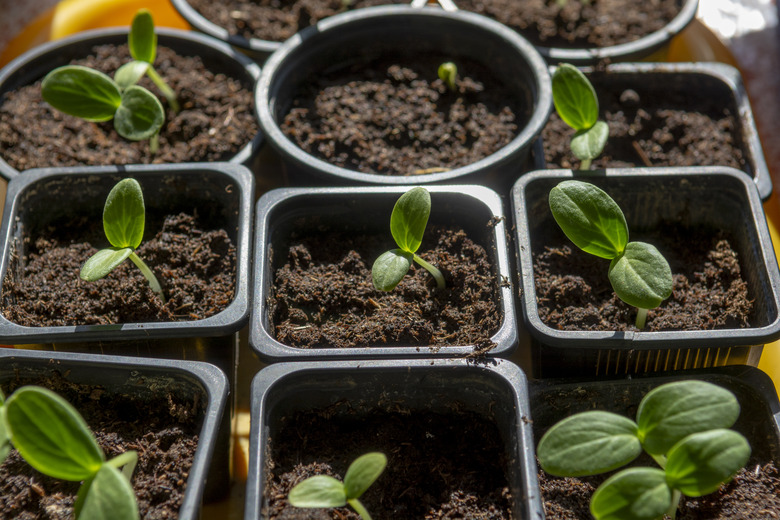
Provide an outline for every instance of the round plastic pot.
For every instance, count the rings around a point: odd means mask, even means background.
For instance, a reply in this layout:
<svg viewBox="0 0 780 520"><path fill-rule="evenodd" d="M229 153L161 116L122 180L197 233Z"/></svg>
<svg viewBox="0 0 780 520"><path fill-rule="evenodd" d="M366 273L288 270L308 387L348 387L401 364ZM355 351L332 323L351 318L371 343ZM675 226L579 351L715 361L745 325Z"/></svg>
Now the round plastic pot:
<svg viewBox="0 0 780 520"><path fill-rule="evenodd" d="M127 43L128 28L114 28L88 31L38 46L15 59L0 71L0 103L5 97L6 93L33 83L41 79L54 68L68 64L73 60L88 56L94 46L107 44L120 45ZM183 56L199 56L207 68L216 73L221 73L240 80L245 88L252 91L260 74L260 68L245 56L233 50L230 46L208 37L190 32L173 29L157 28L158 45L168 47ZM262 134L258 132L251 142L245 145L236 155L229 159L231 163L244 165L257 172L258 156L263 140ZM23 173L9 165L4 157L0 156L0 177L9 180Z"/></svg>
<svg viewBox="0 0 780 520"><path fill-rule="evenodd" d="M537 444L544 433L559 421L576 413L595 410L609 411L635 420L638 405L644 395L652 389L663 384L685 380L702 380L722 387L734 393L740 404L741 411L737 421L732 428L746 437L751 445L753 456L763 460L777 461L780 457L780 403L772 381L762 370L747 366L727 366L715 368L641 375L625 378L616 375L605 379L566 381L558 380L532 381L529 388L534 439ZM542 500L555 499L542 496Z"/></svg>
<svg viewBox="0 0 780 520"><path fill-rule="evenodd" d="M475 364L462 360L443 360L420 359L411 361L375 360L362 362L346 361L323 363L280 363L264 368L253 380L251 392L251 408L250 455L244 520L260 519L265 502L264 489L268 474L269 443L275 438L281 422L292 413L321 409L340 401L347 401L357 413L373 409L383 409L388 403L413 410L446 413L456 410L475 412L495 422L503 440L508 460L512 461L508 468L508 480L514 503L512 519L530 520L543 517L530 435L531 426L527 418L528 411L527 382L524 373L511 362L500 360L487 364Z"/></svg>
<svg viewBox="0 0 780 520"><path fill-rule="evenodd" d="M627 89L636 90L641 100L645 94L662 98L666 91L685 92L689 99L698 99L703 98L712 100L713 104L724 108L734 117L736 124L733 135L734 146L740 149L745 160L744 171L753 178L763 202L768 199L772 191L772 182L759 137L750 103L739 71L732 66L720 63L708 62L704 63L625 63L610 65L602 72L594 74L592 68L583 69L593 83L597 93L602 92L621 92Z"/></svg>
<svg viewBox="0 0 780 520"><path fill-rule="evenodd" d="M512 190L512 210L516 231L516 250L520 274L522 323L530 336L521 333L522 338L529 341L532 353L534 377L605 375L736 364L757 365L764 344L780 337L780 315L778 311L780 274L755 183L744 172L724 167L679 167L675 168L636 168L583 171L559 170L535 171L521 177ZM680 227L722 230L737 253L750 298L754 301L750 328L688 331L563 331L548 326L540 319L534 283L533 256L547 245L569 243L552 216L548 202L549 190L561 181L574 178L595 184L609 193L624 212L630 231L634 233L652 229L664 221L678 223Z"/></svg>
<svg viewBox="0 0 780 520"><path fill-rule="evenodd" d="M222 492L229 482L228 466L230 431L220 427L220 419L224 414L228 393L228 385L224 374L214 366L206 363L52 352L39 352L9 349L0 349L0 385L24 378L47 378L58 374L68 382L76 384L99 385L109 394L131 394L146 399L158 396L161 388L180 396L197 399L206 404L202 415L197 447L187 482L178 520L199 520L202 502Z"/></svg>
<svg viewBox="0 0 780 520"><path fill-rule="evenodd" d="M458 357L473 354L475 345L443 346L434 353L425 345L369 346L358 348L328 348L306 349L282 344L275 339L268 305L275 271L284 264L292 234L318 224L329 225L343 231L359 233L375 233L387 236L388 248L393 244L389 229L389 219L395 202L408 189L400 187L291 188L273 190L263 195L257 203L254 274L254 297L251 311L249 344L264 362L336 359L435 357ZM503 318L498 330L490 339L496 346L486 355L506 358L517 348L517 330L510 278L507 238L501 201L496 192L481 186L432 186L427 188L431 195L432 207L428 225L449 225L463 228L471 240L484 247L490 258L498 285L498 306Z"/></svg>
<svg viewBox="0 0 780 520"><path fill-rule="evenodd" d="M503 25L475 13L449 12L439 9L419 9L406 6L381 6L355 10L330 17L288 39L266 62L256 90L256 102L261 128L268 142L279 155L292 185L374 184L393 185L412 185L447 182L501 184L502 180L516 177L517 170L525 163L534 140L540 133L552 108L551 80L545 62L530 43ZM279 123L289 111L296 91L325 70L335 68L338 64L382 55L391 56L411 47L418 53L447 49L454 61L464 57L480 62L491 69L529 110L528 120L510 143L491 155L470 165L443 172L405 176L366 173L335 166L302 150L282 132Z"/></svg>
<svg viewBox="0 0 780 520"><path fill-rule="evenodd" d="M611 62L644 61L665 61L672 39L686 28L694 19L698 6L698 0L681 0L681 10L673 20L661 29L633 41L606 47L574 48L564 48L537 46L537 49L550 64L555 65L564 62L579 65L595 64L603 59Z"/></svg>

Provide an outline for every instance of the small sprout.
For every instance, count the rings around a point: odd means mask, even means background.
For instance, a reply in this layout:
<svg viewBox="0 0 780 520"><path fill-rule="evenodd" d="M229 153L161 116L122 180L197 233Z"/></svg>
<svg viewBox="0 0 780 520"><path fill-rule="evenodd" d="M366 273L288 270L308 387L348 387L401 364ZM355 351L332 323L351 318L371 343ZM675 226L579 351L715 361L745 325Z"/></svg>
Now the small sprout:
<svg viewBox="0 0 780 520"><path fill-rule="evenodd" d="M136 180L129 178L121 181L114 186L107 197L103 214L103 223L104 231L109 242L113 247L101 250L87 260L81 270L80 277L87 281L95 281L104 277L125 260L129 258L141 271L147 279L153 291L165 302L165 298L161 286L152 271L135 252L142 240L145 226L145 209L142 190L139 184Z"/></svg>
<svg viewBox="0 0 780 520"><path fill-rule="evenodd" d="M667 261L655 247L645 242L628 242L628 227L622 211L615 201L605 192L592 184L568 179L560 183L549 192L549 204L554 218L565 234L576 246L588 253L611 260L608 275L613 289L621 300L638 308L636 326L640 329L644 328L648 309L656 308L671 295L673 282L671 270Z"/></svg>
<svg viewBox="0 0 780 520"><path fill-rule="evenodd" d="M735 422L741 410L732 392L707 382L691 380L665 384L649 392L640 402L636 422L617 414L601 411L588 411L571 416L554 425L542 438L537 447L538 462L547 473L562 477L574 477L600 474L619 468L631 462L644 450L658 463L661 469L642 467L623 470L606 480L591 497L590 511L596 520L657 520L665 514L674 519L681 495L696 497L712 493L729 480L746 464L751 451L748 441L740 434L729 429Z"/></svg>
<svg viewBox="0 0 780 520"><path fill-rule="evenodd" d="M74 507L75 520L87 520L110 517L117 520L137 520L139 516L137 504L130 481L137 462L137 452L131 451L125 452L108 461L83 418L66 400L50 390L35 386L25 386L15 391L4 403L0 401L0 417L5 439L0 462L5 458L11 443L30 466L49 477L62 480L82 482Z"/></svg>
<svg viewBox="0 0 780 520"><path fill-rule="evenodd" d="M363 520L371 520L371 516L359 500L360 496L369 488L385 469L387 462L387 458L383 453L373 452L362 455L354 460L348 469L343 482L326 475L317 475L309 478L299 483L290 490L288 497L291 506L302 508L327 508L342 507L348 504L358 513Z"/></svg>
<svg viewBox="0 0 780 520"><path fill-rule="evenodd" d="M438 76L448 87L450 91L455 92L457 89L456 83L458 71L457 70L457 66L452 62L445 62L440 65L438 69Z"/></svg>
<svg viewBox="0 0 780 520"><path fill-rule="evenodd" d="M435 278L438 288L445 289L445 280L439 269L419 257L416 252L420 246L430 213L431 207L430 193L422 187L415 187L402 195L395 204L391 216L390 226L392 235L399 248L388 251L379 256L374 263L372 269L373 284L378 290L389 291L395 288L408 271L413 261L425 268Z"/></svg>
<svg viewBox="0 0 780 520"><path fill-rule="evenodd" d="M608 123L598 120L599 106L595 90L585 75L575 67L569 64L563 63L558 66L552 78L553 101L557 112L563 121L576 131L570 145L573 153L581 162L580 169L585 170L590 169L592 160L598 157L605 147L609 133Z"/></svg>

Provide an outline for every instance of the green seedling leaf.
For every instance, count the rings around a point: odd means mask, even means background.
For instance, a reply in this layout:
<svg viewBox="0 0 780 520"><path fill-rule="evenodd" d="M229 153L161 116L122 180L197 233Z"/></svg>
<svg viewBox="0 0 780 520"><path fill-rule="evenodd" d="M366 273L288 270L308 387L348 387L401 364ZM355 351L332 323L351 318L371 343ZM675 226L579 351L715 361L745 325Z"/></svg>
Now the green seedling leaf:
<svg viewBox="0 0 780 520"><path fill-rule="evenodd" d="M633 468L621 472L605 481L596 491L591 499L590 510L596 520L655 520L660 519L670 506L672 499L672 491L666 483L666 476L662 470L651 468Z"/></svg>
<svg viewBox="0 0 780 520"><path fill-rule="evenodd" d="M98 71L82 66L69 65L55 69L47 74L42 83L42 93L43 99L56 109L65 113L90 121L98 122L111 120L122 101L120 89L110 77Z"/></svg>
<svg viewBox="0 0 780 520"><path fill-rule="evenodd" d="M578 131L591 129L598 119L599 106L595 90L587 77L574 66L565 63L558 66L552 77L553 100L557 113L566 124Z"/></svg>
<svg viewBox="0 0 780 520"><path fill-rule="evenodd" d="M289 501L293 506L303 508L324 508L341 507L347 504L347 499L344 485L338 480L332 477L324 475L318 475L309 478L301 482L292 488L288 496Z"/></svg>
<svg viewBox="0 0 780 520"><path fill-rule="evenodd" d="M81 279L91 282L101 279L106 276L133 253L132 248L108 248L99 251L89 258L82 267L80 274Z"/></svg>
<svg viewBox="0 0 780 520"><path fill-rule="evenodd" d="M445 62L440 65L437 72L440 79L446 84L450 91L455 91L457 87L456 85L457 71L457 66L452 62Z"/></svg>
<svg viewBox="0 0 780 520"><path fill-rule="evenodd" d="M344 479L344 489L348 500L358 498L368 489L381 474L384 470L387 464L387 458L383 453L375 452L362 455L352 462L348 469Z"/></svg>
<svg viewBox="0 0 780 520"><path fill-rule="evenodd" d="M372 268L372 277L375 288L385 291L391 291L397 286L406 274L411 266L413 254L398 249L394 249L384 253L376 259Z"/></svg>
<svg viewBox="0 0 780 520"><path fill-rule="evenodd" d="M622 211L615 201L601 189L592 184L573 180L568 180L560 183L549 192L549 204L554 218L568 238L577 246L587 252L606 259L612 259L622 254L628 242L628 227Z"/></svg>
<svg viewBox="0 0 780 520"><path fill-rule="evenodd" d="M75 516L76 520L108 519L117 520L138 520L139 514L134 492L128 480L116 468L104 463L90 481L85 483L79 491Z"/></svg>
<svg viewBox="0 0 780 520"><path fill-rule="evenodd" d="M658 387L649 392L640 403L637 413L638 434L646 451L653 455L664 455L681 440L691 434L708 430L731 427L738 418L740 411L739 403L733 393L719 386L702 381L691 380L666 384Z"/></svg>
<svg viewBox="0 0 780 520"><path fill-rule="evenodd" d="M120 89L124 90L136 84L147 72L150 65L148 63L141 61L132 61L121 66L116 72L114 76L114 79Z"/></svg>
<svg viewBox="0 0 780 520"><path fill-rule="evenodd" d="M139 183L134 179L128 178L120 181L112 188L107 197L103 213L103 227L107 238L112 245L117 248L138 248L143 238L145 223L145 207L142 190Z"/></svg>
<svg viewBox="0 0 780 520"><path fill-rule="evenodd" d="M591 411L574 415L559 422L546 432L537 446L537 454L540 465L548 473L558 476L584 476L602 473L621 467L636 458L643 450L637 435L637 425L629 419L612 413L600 411Z"/></svg>
<svg viewBox="0 0 780 520"><path fill-rule="evenodd" d="M657 307L672 294L673 280L669 264L660 252L652 245L642 242L631 242L626 245L623 255L613 260L610 265L608 275L612 286L619 298L630 305L644 309L652 309Z"/></svg>
<svg viewBox="0 0 780 520"><path fill-rule="evenodd" d="M427 190L421 187L415 187L405 193L397 200L391 215L391 233L399 248L410 253L415 253L420 246L430 213L431 207L430 195Z"/></svg>
<svg viewBox="0 0 780 520"><path fill-rule="evenodd" d="M92 477L102 466L104 459L102 451L81 415L64 399L52 391L38 387L23 387L14 392L5 405L7 422L14 445L26 461L38 471L54 478L71 481L81 481Z"/></svg>
<svg viewBox="0 0 780 520"><path fill-rule="evenodd" d="M4 461L10 451L11 445L10 440L10 433L7 428L6 424L5 413L5 408L3 405L0 409L0 465Z"/></svg>
<svg viewBox="0 0 780 520"><path fill-rule="evenodd" d="M151 13L148 9L142 8L137 11L132 21L128 41L130 52L133 59L151 64L155 61L157 42L157 37L154 28L153 18Z"/></svg>
<svg viewBox="0 0 780 520"><path fill-rule="evenodd" d="M578 130L572 139L570 145L572 151L575 156L582 161L591 161L599 156L606 145L609 135L609 128L606 122L601 121L597 121L590 129Z"/></svg>
<svg viewBox="0 0 780 520"><path fill-rule="evenodd" d="M142 87L135 85L124 91L121 103L116 111L114 125L117 132L123 137L129 140L139 140L150 139L159 132L164 122L164 110L159 100L150 92Z"/></svg>
<svg viewBox="0 0 780 520"><path fill-rule="evenodd" d="M680 491L687 496L698 497L714 492L724 483L731 479L747 462L750 456L751 450L747 440L739 433L726 429L715 429L690 435L672 447L667 456L666 477L670 486Z"/></svg>

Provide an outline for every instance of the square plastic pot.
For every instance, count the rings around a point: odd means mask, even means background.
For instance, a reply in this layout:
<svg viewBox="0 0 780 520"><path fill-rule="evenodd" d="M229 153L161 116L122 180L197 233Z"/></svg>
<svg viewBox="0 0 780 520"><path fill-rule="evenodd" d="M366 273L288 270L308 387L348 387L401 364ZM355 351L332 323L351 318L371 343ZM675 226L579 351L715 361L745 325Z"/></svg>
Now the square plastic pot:
<svg viewBox="0 0 780 520"><path fill-rule="evenodd" d="M739 402L741 411L737 421L732 428L746 437L751 445L753 456L766 461L780 459L780 404L772 381L762 370L747 366L727 366L714 368L640 375L621 379L580 380L570 381L557 380L533 381L529 387L534 440L537 444L544 433L557 422L579 412L598 410L609 411L635 420L639 403L644 395L652 389L663 384L685 380L702 380L722 387L734 393Z"/></svg>
<svg viewBox="0 0 780 520"><path fill-rule="evenodd" d="M616 97L628 88L638 93L640 100L649 95L662 99L670 91L685 94L687 99L706 99L714 105L728 111L734 118L736 125L733 133L734 147L740 150L744 159L744 167L740 168L753 178L762 200L767 200L772 192L772 181L765 159L749 100L739 71L732 66L720 63L709 62L705 63L623 63L611 65L595 73L592 68L582 69L589 77L602 101L605 91ZM685 108L675 104L668 108Z"/></svg>
<svg viewBox="0 0 780 520"><path fill-rule="evenodd" d="M369 346L362 348L330 348L308 349L293 347L276 341L270 319L268 301L271 294L274 272L283 265L291 234L298 229L304 229L315 222L347 231L383 234L393 244L389 229L389 219L396 200L409 189L401 187L365 187L361 188L292 188L273 190L263 195L257 203L254 274L254 294L250 322L250 345L264 362L340 359L431 357L460 357L474 353L474 345L445 346L433 354L427 345ZM497 332L489 339L497 345L487 355L506 358L518 347L514 301L512 295L507 238L500 197L490 189L479 186L432 186L427 188L431 195L432 207L428 225L454 225L464 229L470 239L484 247L491 260L498 286L498 307L503 317Z"/></svg>
<svg viewBox="0 0 780 520"><path fill-rule="evenodd" d="M677 168L650 168L612 169L577 172L569 170L550 170L533 172L520 178L512 189L512 211L516 229L516 247L522 296L521 300L522 324L530 335L534 377L577 376L619 374L736 364L757 365L764 344L780 337L780 315L778 311L780 274L756 186L744 172L722 167L681 167ZM534 282L533 256L549 243L569 243L549 211L548 195L551 188L566 179L577 179L593 183L608 192L623 210L631 233L652 229L662 221L673 222L684 228L702 227L723 232L736 251L754 308L749 319L753 325L749 328L689 331L565 331L552 328L540 320Z"/></svg>
<svg viewBox="0 0 780 520"><path fill-rule="evenodd" d="M83 32L37 46L14 60L0 70L0 99L4 98L6 93L33 83L43 78L48 72L73 60L86 57L94 46L107 44L120 45L127 43L128 28L110 28ZM257 64L223 42L195 33L173 29L157 28L158 44L167 47L184 56L197 56L201 58L205 66L216 74L224 74L241 82L244 87L252 92L260 75L260 70ZM264 141L260 132L228 161L246 166L258 172L258 154ZM0 177L9 180L23 173L9 165L0 155Z"/></svg>
<svg viewBox="0 0 780 520"><path fill-rule="evenodd" d="M220 427L221 418L227 403L228 387L225 375L215 367L207 363L65 353L0 349L0 386L22 378L45 378L58 374L67 381L76 384L99 385L109 394L127 394L136 395L141 399L158 396L161 387L183 398L196 399L204 403L197 447L187 481L185 492L179 512L178 520L199 520L202 501L220 495L229 483L227 469L229 452L228 445L230 431Z"/></svg>
<svg viewBox="0 0 780 520"><path fill-rule="evenodd" d="M316 410L340 401L346 401L358 412L382 407L381 403L392 403L416 411L447 413L454 409L478 413L496 424L504 443L509 466L507 475L513 500L513 520L535 520L542 517L535 464L530 443L531 425L527 419L528 402L526 377L517 366L505 360L482 364L476 364L461 360L445 360L420 359L407 361L380 360L363 362L343 361L324 363L279 363L265 368L253 379L251 401L250 455L244 520L263 518L262 513L265 502L264 489L267 478L269 447L285 417L295 412Z"/></svg>

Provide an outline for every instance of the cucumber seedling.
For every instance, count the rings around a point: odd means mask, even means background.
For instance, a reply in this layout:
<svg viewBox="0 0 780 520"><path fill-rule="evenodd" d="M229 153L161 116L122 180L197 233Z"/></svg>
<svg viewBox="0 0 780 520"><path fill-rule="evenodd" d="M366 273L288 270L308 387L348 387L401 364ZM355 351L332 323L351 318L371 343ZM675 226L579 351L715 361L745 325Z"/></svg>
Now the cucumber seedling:
<svg viewBox="0 0 780 520"><path fill-rule="evenodd" d="M566 180L553 187L549 194L549 205L555 220L568 238L583 251L610 260L608 276L613 289L622 301L638 308L636 323L638 329L644 328L648 310L657 307L672 294L673 280L669 264L660 252L652 244L628 241L628 227L623 212L614 200L604 191L592 184L574 180Z"/></svg>
<svg viewBox="0 0 780 520"><path fill-rule="evenodd" d="M138 267L148 281L152 289L164 303L165 299L162 289L157 279L151 270L135 252L143 238L145 223L145 208L142 190L139 184L135 179L127 178L117 183L111 190L106 200L103 213L103 225L105 234L112 247L101 250L88 259L82 267L80 277L87 281L95 281L106 276L115 268L128 258Z"/></svg>
<svg viewBox="0 0 780 520"><path fill-rule="evenodd" d="M166 97L174 111L178 113L179 107L175 94L154 69L152 63L156 55L157 38L150 12L142 8L134 17L128 39L132 61L120 67L113 78L99 71L79 65L62 66L48 73L42 83L42 98L57 110L88 121L99 122L113 120L115 131L125 139L136 141L150 139L150 151L155 154L159 147L159 132L165 120L165 112L158 98L146 89L136 84L144 74L148 75Z"/></svg>
<svg viewBox="0 0 780 520"><path fill-rule="evenodd" d="M592 161L600 155L606 144L609 133L609 128L606 122L598 120L599 105L595 90L591 83L581 71L572 65L564 63L558 66L552 77L552 86L553 100L556 111L563 121L576 131L570 143L572 153L581 161L580 170L590 169Z"/></svg>
<svg viewBox="0 0 780 520"><path fill-rule="evenodd" d="M656 461L661 468L637 467L626 469L610 477L592 494L590 512L596 520L660 520L666 515L674 520L681 496L698 497L712 493L736 474L748 461L751 451L748 441L739 433L729 429L737 419L740 409L737 399L730 391L708 382L691 380L662 385L648 392L640 403L635 421L617 414L603 411L588 411L571 416L559 422L547 431L537 446L537 455L541 467L549 474L562 477L576 477L600 474L617 469L631 462L644 451Z"/></svg>
<svg viewBox="0 0 780 520"><path fill-rule="evenodd" d="M373 284L377 290L390 291L398 285L410 268L413 261L425 268L436 279L437 287L441 289L445 288L445 280L440 270L417 255L416 252L420 246L430 213L431 207L430 193L424 188L415 187L402 195L397 201L392 211L390 223L391 233L399 248L385 252L376 259L372 267Z"/></svg>
<svg viewBox="0 0 780 520"><path fill-rule="evenodd" d="M363 455L354 460L347 470L343 483L335 478L325 475L318 475L310 477L294 486L289 492L288 499L291 505L301 508L329 508L342 507L348 504L358 513L363 520L371 520L371 516L359 500L360 496L372 485L385 469L387 462L386 456L379 452L372 452Z"/></svg>
<svg viewBox="0 0 780 520"><path fill-rule="evenodd" d="M458 72L457 66L452 62L445 62L440 65L437 72L439 77L448 87L450 91L455 92L457 89L456 83Z"/></svg>
<svg viewBox="0 0 780 520"><path fill-rule="evenodd" d="M35 386L24 386L12 393L6 401L0 391L0 463L4 460L13 445L27 463L38 471L52 478L69 481L82 482L75 501L73 517L77 520L91 520L101 518L111 518L115 520L138 520L139 514L135 495L130 482L138 459L136 451L127 451L108 461L83 418L74 407L56 393L44 388Z"/></svg>

